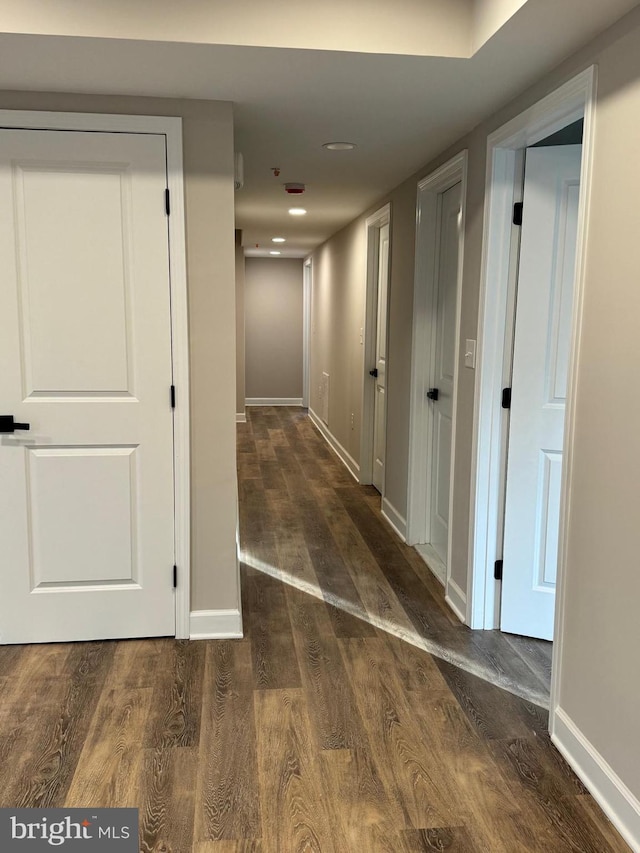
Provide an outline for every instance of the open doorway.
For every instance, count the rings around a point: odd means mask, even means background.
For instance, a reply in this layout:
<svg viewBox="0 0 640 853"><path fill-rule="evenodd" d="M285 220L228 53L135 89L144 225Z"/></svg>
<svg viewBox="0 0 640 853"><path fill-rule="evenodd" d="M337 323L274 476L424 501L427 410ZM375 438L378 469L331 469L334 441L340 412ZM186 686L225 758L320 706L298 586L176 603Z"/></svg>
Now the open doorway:
<svg viewBox="0 0 640 853"><path fill-rule="evenodd" d="M524 175L522 201L514 204L514 252L518 257L511 317L508 327L514 343L511 347L511 380L503 394L504 417L507 421L506 482L501 515L503 522L502 554L495 573L501 577L500 626L503 631L550 641L553 636L560 514L560 493L574 289L583 125L582 118L523 151Z"/></svg>
<svg viewBox="0 0 640 853"><path fill-rule="evenodd" d="M467 622L473 628L495 628L554 639L553 660L557 659L562 617L564 536L567 512L564 498L571 475L572 427L582 300L583 263L594 125L595 69L590 68L489 136L482 281L481 285L472 482L471 570L468 583ZM547 624L544 629L522 622L523 612L532 610L529 602L510 603L506 576L520 571L529 592L546 599ZM548 428L555 417L556 435L536 433L538 421ZM520 446L527 446L528 462L519 457ZM520 569L514 568L516 552L524 557ZM518 497L530 503L526 511L518 508ZM526 520L528 539L517 527ZM519 622L511 621L510 610L516 611ZM552 664L552 712L555 669ZM575 138L582 129L582 146Z"/></svg>

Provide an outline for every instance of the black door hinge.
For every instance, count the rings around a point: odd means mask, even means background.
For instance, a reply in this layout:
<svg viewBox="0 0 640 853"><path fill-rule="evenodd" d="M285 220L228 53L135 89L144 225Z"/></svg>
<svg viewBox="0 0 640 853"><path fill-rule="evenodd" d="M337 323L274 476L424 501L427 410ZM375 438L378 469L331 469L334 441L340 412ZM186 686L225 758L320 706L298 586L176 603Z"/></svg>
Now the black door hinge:
<svg viewBox="0 0 640 853"><path fill-rule="evenodd" d="M170 215L170 193L169 188L165 189L165 211L167 216Z"/></svg>
<svg viewBox="0 0 640 853"><path fill-rule="evenodd" d="M503 574L503 560L502 559L495 561L494 568L494 578L497 580L502 580Z"/></svg>
<svg viewBox="0 0 640 853"><path fill-rule="evenodd" d="M170 396L171 408L175 410L176 404L176 394L175 385L171 385L170 388Z"/></svg>
<svg viewBox="0 0 640 853"><path fill-rule="evenodd" d="M501 404L503 409L510 409L511 405L512 389L510 388L504 388L502 392L502 399Z"/></svg>
<svg viewBox="0 0 640 853"><path fill-rule="evenodd" d="M173 589L177 588L177 567L175 564L173 567Z"/></svg>
<svg viewBox="0 0 640 853"><path fill-rule="evenodd" d="M513 210L513 224L521 227L523 220L523 202L515 202Z"/></svg>

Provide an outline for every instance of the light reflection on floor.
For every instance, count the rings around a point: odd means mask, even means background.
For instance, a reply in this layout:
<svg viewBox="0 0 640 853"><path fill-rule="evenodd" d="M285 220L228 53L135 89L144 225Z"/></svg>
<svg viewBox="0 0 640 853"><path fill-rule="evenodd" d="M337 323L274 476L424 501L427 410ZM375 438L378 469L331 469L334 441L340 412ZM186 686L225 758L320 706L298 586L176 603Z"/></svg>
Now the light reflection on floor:
<svg viewBox="0 0 640 853"><path fill-rule="evenodd" d="M320 586L269 564L241 550L240 555L241 562L252 568L333 606L444 661L515 695L545 708L549 708L549 698L543 691L525 689L501 673L497 672L446 647L441 644L422 636L418 632L395 624L391 621L370 613L361 606L328 592L323 593Z"/></svg>

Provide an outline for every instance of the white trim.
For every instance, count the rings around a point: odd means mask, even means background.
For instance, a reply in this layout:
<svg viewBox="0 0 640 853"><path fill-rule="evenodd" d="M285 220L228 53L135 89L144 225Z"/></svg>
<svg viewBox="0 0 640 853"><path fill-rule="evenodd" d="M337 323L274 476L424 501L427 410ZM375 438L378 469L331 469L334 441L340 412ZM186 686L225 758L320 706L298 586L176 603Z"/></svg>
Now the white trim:
<svg viewBox="0 0 640 853"><path fill-rule="evenodd" d="M190 406L188 294L186 252L183 163L182 144L182 119L176 118L161 123L166 125L168 186L171 200L171 214L168 219L169 229L172 318L172 337L173 375L177 393L174 415L175 537L176 564L179 570L180 581L176 590L176 639L185 639L189 637L189 614L191 602L191 546L190 529L191 519L190 496Z"/></svg>
<svg viewBox="0 0 640 853"><path fill-rule="evenodd" d="M245 406L302 406L302 398L245 398Z"/></svg>
<svg viewBox="0 0 640 853"><path fill-rule="evenodd" d="M355 480L359 482L359 467L356 461L340 443L313 409L309 408L308 413L312 422L332 449L352 475Z"/></svg>
<svg viewBox="0 0 640 853"><path fill-rule="evenodd" d="M242 615L238 609L231 609L227 610L207 610L191 611L190 616L190 632L189 639L194 640L223 639L239 639L243 637Z"/></svg>
<svg viewBox="0 0 640 853"><path fill-rule="evenodd" d="M180 572L180 582L175 592L176 618L176 638L184 639L189 637L190 580L190 431L189 408L189 354L183 161L182 142L182 119L177 117L0 110L0 126L12 128L116 132L165 135L166 141L167 163L167 183L171 198L171 214L168 221L173 371L173 380L177 390L177 403L174 413L174 500L175 560Z"/></svg>
<svg viewBox="0 0 640 853"><path fill-rule="evenodd" d="M246 412L241 412L243 413L236 413L236 423L246 423L247 421Z"/></svg>
<svg viewBox="0 0 640 853"><path fill-rule="evenodd" d="M371 484L373 475L375 392L374 384L369 375L369 370L375 362L376 352L378 272L379 258L379 231L386 224L390 225L392 204L388 203L365 220L367 258L364 315L364 335L362 375L362 408L360 454L360 484ZM391 251L389 257L389 273L391 269ZM390 248L392 244L392 236L390 232ZM388 287L388 296L392 288Z"/></svg>
<svg viewBox="0 0 640 853"><path fill-rule="evenodd" d="M446 583L445 601L463 623L466 621L467 607L467 596L457 583L449 576Z"/></svg>
<svg viewBox="0 0 640 853"><path fill-rule="evenodd" d="M415 545L415 549L429 570L442 586L446 588L446 567L433 547L430 544L425 543Z"/></svg>
<svg viewBox="0 0 640 853"><path fill-rule="evenodd" d="M553 718L552 740L620 834L635 853L640 853L640 802L623 782L603 757L578 728L564 710L556 708Z"/></svg>
<svg viewBox="0 0 640 853"><path fill-rule="evenodd" d="M438 212L441 194L461 182L461 219L456 290L452 427L449 506L447 584L451 574L451 556L453 549L453 517L455 457L461 314L466 208L468 151L464 150L418 183L416 214L416 255L414 281L413 335L411 375L409 465L407 508L407 541L411 544L430 542L431 491L430 479L425 473L433 470L433 407L427 404L426 391L432 385L436 359L436 335L437 263L440 225ZM460 603L467 596L454 591L452 598L456 604L452 606L458 616Z"/></svg>
<svg viewBox="0 0 640 853"><path fill-rule="evenodd" d="M499 599L492 569L499 554L498 538L500 497L503 486L504 433L500 395L505 367L505 331L508 327L508 301L511 261L512 206L517 194L518 150L531 145L584 115L584 129L576 272L570 378L567 399L558 570L558 602L562 598L564 567L563 543L568 510L564 503L570 476L575 386L584 275L584 250L593 150L593 120L595 100L596 68L592 66L490 135L487 142L487 163L482 264L478 329L478 359L476 375L472 453L469 565L467 621L471 628L497 628ZM554 663L559 660L559 647L554 642Z"/></svg>
<svg viewBox="0 0 640 853"><path fill-rule="evenodd" d="M310 402L309 396L310 392L310 361L311 327L312 294L313 288L313 263L311 257L305 260L303 267L303 387L302 406L308 409Z"/></svg>
<svg viewBox="0 0 640 853"><path fill-rule="evenodd" d="M395 508L385 496L382 500L382 506L381 511L383 516L387 522L393 529L403 542L406 542L406 520Z"/></svg>

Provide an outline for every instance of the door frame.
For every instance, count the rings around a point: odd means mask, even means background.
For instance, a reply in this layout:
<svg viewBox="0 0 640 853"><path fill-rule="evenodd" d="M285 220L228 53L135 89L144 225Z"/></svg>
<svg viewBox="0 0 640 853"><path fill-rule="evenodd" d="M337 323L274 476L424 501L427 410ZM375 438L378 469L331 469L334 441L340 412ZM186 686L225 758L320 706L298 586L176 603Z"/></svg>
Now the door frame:
<svg viewBox="0 0 640 853"><path fill-rule="evenodd" d="M488 136L483 246L478 329L478 367L476 375L472 455L467 622L472 628L497 629L500 597L493 570L494 563L501 553L499 509L505 484L504 455L506 424L501 405L501 388L510 368L510 359L505 342L512 339L515 316L509 317L508 308L510 283L512 279L512 205L521 198L522 187L519 152L583 116L584 122L572 330L565 426L560 513L559 546L552 675L551 709L556 703L558 677L556 661L560 660L560 646L564 622L566 534L570 508L567 503L573 471L572 453L575 424L576 392L585 273L585 252L590 199L594 141L597 71L593 65Z"/></svg>
<svg viewBox="0 0 640 853"><path fill-rule="evenodd" d="M310 401L309 398L310 386L310 356L311 334L311 314L313 279L313 263L312 258L308 258L304 261L303 268L303 386L302 407L309 408Z"/></svg>
<svg viewBox="0 0 640 853"><path fill-rule="evenodd" d="M182 119L178 117L36 111L0 110L0 127L11 129L105 132L164 135L166 139L167 165L167 181L171 202L171 214L168 219L169 263L171 314L171 339L173 382L178 392L173 417L174 514L174 561L180 571L180 580L175 591L175 635L177 639L188 639L190 635L190 477L189 358L185 225L182 138ZM167 565L167 576L169 580L171 567ZM169 403L169 387L166 398Z"/></svg>
<svg viewBox="0 0 640 853"><path fill-rule="evenodd" d="M462 277L463 273L468 151L464 149L417 184L414 288L413 295L412 357L411 364L409 452L406 541L411 545L428 543L430 539L431 481L426 472L432 470L434 418L433 407L428 404L425 394L430 385L436 362L436 323L439 245L441 233L440 197L455 185L461 182L461 212L455 317L455 343L450 476L448 549L449 555L446 580L446 599L456 614L464 621L465 595L451 577L451 560L453 533L453 496L458 378L459 369Z"/></svg>
<svg viewBox="0 0 640 853"><path fill-rule="evenodd" d="M391 270L391 203L388 203L366 219L366 276L363 344L362 385L362 418L360 450L359 483L372 484L373 472L375 394L374 384L369 377L369 365L374 364L376 355L378 274L379 258L379 231L386 224L390 226L388 275ZM386 334L388 342L389 317L387 311L387 327ZM386 430L387 411L385 406L385 436ZM390 299L390 285L387 289L387 299ZM384 483L381 497L384 498ZM388 374L386 378L388 389Z"/></svg>

